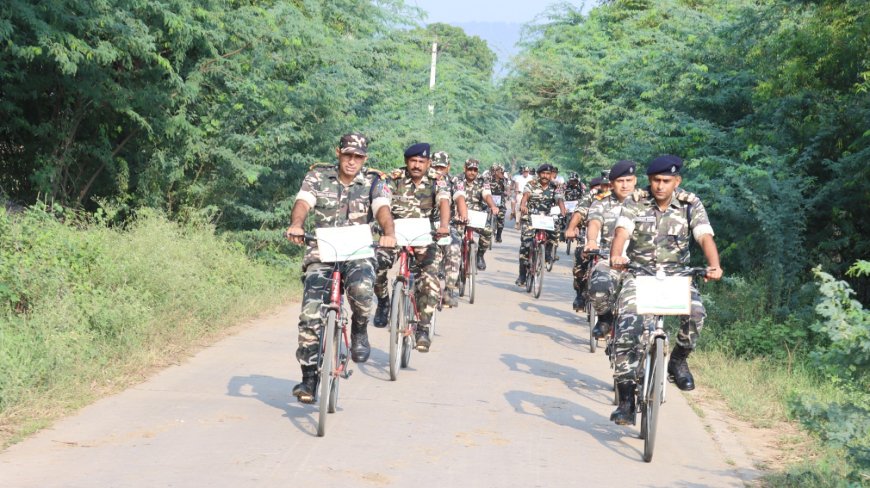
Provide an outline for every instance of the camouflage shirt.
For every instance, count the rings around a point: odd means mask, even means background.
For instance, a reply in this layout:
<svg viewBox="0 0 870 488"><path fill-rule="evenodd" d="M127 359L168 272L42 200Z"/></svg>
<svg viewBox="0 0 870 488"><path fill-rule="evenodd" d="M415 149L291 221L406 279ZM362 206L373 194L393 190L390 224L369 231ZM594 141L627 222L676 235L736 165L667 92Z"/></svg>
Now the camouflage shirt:
<svg viewBox="0 0 870 488"><path fill-rule="evenodd" d="M309 218L314 228L365 225L369 224L369 209L374 216L380 208L391 204L391 194L379 172L375 171L359 172L347 187L339 181L337 166L318 166L309 171L304 178L296 199L305 201L310 207ZM303 266L320 260L316 244L309 244L306 249Z"/></svg>
<svg viewBox="0 0 870 488"><path fill-rule="evenodd" d="M391 210L394 218L429 218L432 222L436 222L438 202L442 200L450 200L451 196L446 182L442 179L437 177L431 172L423 176L419 185L415 184L404 168L399 168L391 173L386 182L386 187L392 194L392 201Z"/></svg>
<svg viewBox="0 0 870 488"><path fill-rule="evenodd" d="M549 215L550 209L558 204L559 201L564 201L563 195L554 182L550 181L547 187L542 186L539 179L535 178L526 185L523 193L530 195L527 202L528 215L535 214L540 214Z"/></svg>
<svg viewBox="0 0 870 488"><path fill-rule="evenodd" d="M582 189L579 184L575 186L571 186L566 184L563 191L564 195L565 201L580 201L583 196Z"/></svg>
<svg viewBox="0 0 870 488"><path fill-rule="evenodd" d="M617 219L616 228L623 227L631 234L627 251L628 259L643 266L652 267L660 267L667 271L679 270L688 265L690 256L689 249L690 232L697 241L705 234L714 234L705 209L699 198L692 193L677 190L667 208L663 211L659 210L654 198L648 191L639 190L626 200L621 216Z"/></svg>
<svg viewBox="0 0 870 488"><path fill-rule="evenodd" d="M608 193L600 199L594 198L591 206L589 207L586 222L597 221L601 223L600 236L600 248L605 249L609 249L611 245L614 231L617 220L621 214L623 206L631 197L627 197L625 202L620 203L615 194Z"/></svg>
<svg viewBox="0 0 870 488"><path fill-rule="evenodd" d="M464 184L464 179L457 176L451 176L447 175L442 178L446 184L450 194L451 204L451 218L455 217L457 213L456 206L456 200L457 198L466 196ZM435 210L435 216L433 221L437 223L440 219L440 207L436 205Z"/></svg>
<svg viewBox="0 0 870 488"><path fill-rule="evenodd" d="M609 191L603 195L600 193L588 192L580 199L572 215L572 219L574 214L579 214L582 218L581 227L585 228L586 227L589 210L593 203L599 199L610 195Z"/></svg>
<svg viewBox="0 0 870 488"><path fill-rule="evenodd" d="M488 209L488 204L485 202L484 197L492 194L490 182L486 179L478 177L471 182L464 179L466 202L470 210L485 211Z"/></svg>
<svg viewBox="0 0 870 488"><path fill-rule="evenodd" d="M506 177L498 178L492 175L490 182L491 195L500 197L500 201L498 205L501 209L505 207L510 185L510 180Z"/></svg>

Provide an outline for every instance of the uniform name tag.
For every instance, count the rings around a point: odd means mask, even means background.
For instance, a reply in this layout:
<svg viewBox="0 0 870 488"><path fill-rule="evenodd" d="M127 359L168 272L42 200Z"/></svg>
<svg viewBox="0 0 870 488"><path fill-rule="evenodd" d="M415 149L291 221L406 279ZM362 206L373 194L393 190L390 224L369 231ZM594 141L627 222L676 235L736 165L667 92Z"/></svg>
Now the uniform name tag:
<svg viewBox="0 0 870 488"><path fill-rule="evenodd" d="M640 223L653 223L657 220L655 216L644 216L642 217L636 217L633 221Z"/></svg>

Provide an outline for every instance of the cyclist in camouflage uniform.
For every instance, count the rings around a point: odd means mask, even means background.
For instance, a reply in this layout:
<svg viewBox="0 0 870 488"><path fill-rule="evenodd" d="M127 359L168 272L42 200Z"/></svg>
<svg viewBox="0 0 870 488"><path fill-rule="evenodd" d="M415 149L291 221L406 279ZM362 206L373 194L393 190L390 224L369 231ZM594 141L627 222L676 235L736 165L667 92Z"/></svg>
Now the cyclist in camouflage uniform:
<svg viewBox="0 0 870 488"><path fill-rule="evenodd" d="M469 209L479 211L490 213L495 216L499 214L499 209L493 202L490 183L487 179L478 177L479 165L479 161L475 159L468 159L465 163L465 178L464 183L465 187L466 201ZM492 229L488 219L485 227L481 229L475 229L479 234L477 257L477 268L480 270L486 270L486 265L484 256L490 245L492 237Z"/></svg>
<svg viewBox="0 0 870 488"><path fill-rule="evenodd" d="M510 197L509 192L511 184L505 175L503 166L498 163L492 165L492 174L490 184L491 191L493 199L499 209L498 217L496 218L495 243L502 243L502 234L505 222L506 206L507 201Z"/></svg>
<svg viewBox="0 0 870 488"><path fill-rule="evenodd" d="M436 228L436 238L449 236L450 202L450 194L446 182L441 179L437 172L430 172L430 144L420 143L410 146L405 152L405 167L394 170L387 179L386 187L392 194L391 212L394 219L409 218L428 218ZM416 276L415 285L415 295L420 314L420 321L416 333L416 349L421 352L428 352L431 342L429 335L429 325L440 296L440 286L438 282L436 258L438 253L437 243L433 241L430 245L413 247L415 258L414 272ZM378 298L378 305L374 325L378 327L387 326L390 304L387 274L394 262L396 254L395 249L378 249L378 267L375 285L375 293ZM403 236L412 239L419 236Z"/></svg>
<svg viewBox="0 0 870 488"><path fill-rule="evenodd" d="M525 187L520 206L522 215L521 246L519 252L519 276L516 282L516 286L525 286L529 261L529 254L535 231L531 226L531 215L536 214L549 215L551 208L555 206L559 206L562 217L566 214L563 194L550 179L552 175L553 166L545 163L540 166L537 171L537 178L529 182ZM548 245L547 254L551 253L555 244L555 232L548 232Z"/></svg>
<svg viewBox="0 0 870 488"><path fill-rule="evenodd" d="M602 171L603 176L593 178L590 182L590 191L583 196L575 208L567 228L579 228L576 238L585 236L586 221L589 209L597 197L609 194L609 182L606 177L608 171ZM586 305L585 298L583 294L585 287L585 278L588 268L588 261L582 254L582 250L583 246L578 245L575 249L572 271L573 277L573 285L575 292L575 299L573 303L573 310L578 311L584 309Z"/></svg>
<svg viewBox="0 0 870 488"><path fill-rule="evenodd" d="M367 140L361 133L342 135L336 153L339 164L314 166L304 177L291 214L291 223L285 234L290 241L300 245L304 242L304 223L310 211L313 216L313 228L367 225L373 214L383 230L379 245L393 248L395 244L393 222L390 212L391 196L378 172L361 172L367 157ZM302 382L294 387L293 393L302 403L313 403L317 380L318 332L323 320L321 305L329 294L333 264L320 262L317 243L309 243L303 261L303 278L304 288L296 356L302 368ZM352 359L356 362L365 362L371 353L366 328L372 311L372 293L375 275L371 259L344 261L340 265L346 295L352 309L351 348Z"/></svg>
<svg viewBox="0 0 870 488"><path fill-rule="evenodd" d="M459 229L460 224L467 221L467 208L464 187L464 179L449 175L450 163L448 153L441 151L433 154L433 168L440 173L447 185L452 197L450 234L451 244L444 246L439 246L439 254L438 261L444 260L445 267L446 299L446 305L452 308L458 307L458 290L459 270L461 254L461 237Z"/></svg>
<svg viewBox="0 0 870 488"><path fill-rule="evenodd" d="M647 171L650 183L649 191L637 191L625 205L617 222L610 255L611 266L621 270L629 262L675 275L688 266L690 235L698 242L708 263L706 279L719 280L722 275L718 253L713 237L713 230L704 207L699 198L692 193L676 190L681 181L682 160L675 156L665 155L652 160ZM636 294L635 273L626 272L617 302L618 314L615 344L616 350L615 378L620 395L620 402L610 419L619 425L634 424L636 372L640 358L637 350L643 328L643 318L636 313ZM668 373L680 389L686 391L694 389L694 380L685 360L694 348L706 314L697 289L691 285L691 315L681 317L681 326L668 365ZM628 242L627 257L623 256L621 251Z"/></svg>
<svg viewBox="0 0 870 488"><path fill-rule="evenodd" d="M612 190L607 196L595 200L589 209L586 220L587 224L585 251L589 251L599 249L599 237L601 242L600 247L606 250L610 248L614 227L626 200L636 188L636 162L624 160L614 164L609 173L609 179ZM593 333L594 337L603 337L609 334L613 320L612 305L615 298L615 293L620 281L621 273L608 265L607 259L603 259L598 262L593 270L589 286L589 295L598 317ZM569 228L565 236L576 236L576 229Z"/></svg>

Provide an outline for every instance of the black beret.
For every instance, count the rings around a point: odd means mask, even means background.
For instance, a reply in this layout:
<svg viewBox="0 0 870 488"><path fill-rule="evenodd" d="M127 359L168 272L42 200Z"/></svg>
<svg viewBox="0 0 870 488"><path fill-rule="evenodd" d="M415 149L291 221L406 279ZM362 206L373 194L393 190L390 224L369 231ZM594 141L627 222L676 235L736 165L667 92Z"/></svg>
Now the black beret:
<svg viewBox="0 0 870 488"><path fill-rule="evenodd" d="M629 160L621 160L612 167L609 172L609 180L612 181L620 177L625 176L630 176L635 175L636 171L636 162Z"/></svg>
<svg viewBox="0 0 870 488"><path fill-rule="evenodd" d="M647 170L647 175L667 174L674 175L679 175L683 164L683 162L679 157L672 155L662 155L652 160L649 164Z"/></svg>
<svg viewBox="0 0 870 488"><path fill-rule="evenodd" d="M551 172L555 170L554 166L548 163L545 163L540 165L537 169L537 173L539 174L542 172Z"/></svg>
<svg viewBox="0 0 870 488"><path fill-rule="evenodd" d="M603 182L603 178L601 177L595 177L590 180L590 187L598 186L602 184Z"/></svg>
<svg viewBox="0 0 870 488"><path fill-rule="evenodd" d="M430 158L430 144L426 143L417 143L407 148L404 153L404 158L409 158L419 156L426 158Z"/></svg>

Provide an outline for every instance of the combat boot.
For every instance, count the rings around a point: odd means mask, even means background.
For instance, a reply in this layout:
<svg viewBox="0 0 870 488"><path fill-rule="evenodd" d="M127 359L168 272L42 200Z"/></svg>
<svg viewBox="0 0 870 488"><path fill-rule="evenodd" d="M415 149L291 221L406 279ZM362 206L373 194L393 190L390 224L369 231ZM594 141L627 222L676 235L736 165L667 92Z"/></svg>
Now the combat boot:
<svg viewBox="0 0 870 488"><path fill-rule="evenodd" d="M613 318L613 312L608 312L604 314L598 315L598 319L596 324L592 332L593 336L597 338L601 338L607 335L610 331L612 326Z"/></svg>
<svg viewBox="0 0 870 488"><path fill-rule="evenodd" d="M351 329L351 358L356 363L362 363L366 362L370 355L371 350L367 333L367 323L362 321L358 322L355 319Z"/></svg>
<svg viewBox="0 0 870 488"><path fill-rule="evenodd" d="M302 382L293 387L292 394L297 397L298 401L302 403L313 403L315 398L315 393L318 379L317 376L317 365L301 366L302 372Z"/></svg>
<svg viewBox="0 0 870 488"><path fill-rule="evenodd" d="M691 352L691 350L686 349L679 345L672 350L667 370L670 377L681 391L692 391L695 387L694 380L689 368L686 360Z"/></svg>
<svg viewBox="0 0 870 488"><path fill-rule="evenodd" d="M424 326L420 325L417 329L415 334L416 344L416 350L420 352L428 352L431 345L431 340L429 336L428 326Z"/></svg>
<svg viewBox="0 0 870 488"><path fill-rule="evenodd" d="M619 394L619 403L617 407L611 414L610 419L618 425L634 425L636 417L635 394L635 382L631 381L616 384Z"/></svg>
<svg viewBox="0 0 870 488"><path fill-rule="evenodd" d="M520 263L519 273L519 277L518 278L515 282L516 285L521 287L525 286L526 282L527 276L526 266L522 263Z"/></svg>
<svg viewBox="0 0 870 488"><path fill-rule="evenodd" d="M478 250L477 255L477 269L482 271L487 269L486 268L486 264L484 258L484 254L486 253L482 250Z"/></svg>
<svg viewBox="0 0 870 488"><path fill-rule="evenodd" d="M575 299L573 303L573 311L579 311L585 309L586 304L586 300L582 290L576 290L576 295Z"/></svg>
<svg viewBox="0 0 870 488"><path fill-rule="evenodd" d="M452 290L448 290L447 301L447 306L453 308L458 308L458 292L454 289L450 289Z"/></svg>
<svg viewBox="0 0 870 488"><path fill-rule="evenodd" d="M378 297L378 303L373 323L374 327L382 328L387 326L389 320L390 306L390 301L389 297L383 298Z"/></svg>
<svg viewBox="0 0 870 488"><path fill-rule="evenodd" d="M497 229L495 240L497 244L502 242L502 228Z"/></svg>

